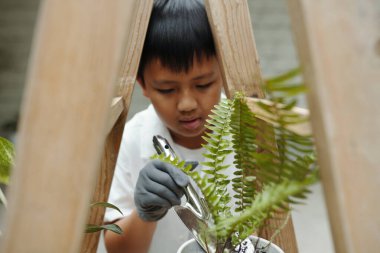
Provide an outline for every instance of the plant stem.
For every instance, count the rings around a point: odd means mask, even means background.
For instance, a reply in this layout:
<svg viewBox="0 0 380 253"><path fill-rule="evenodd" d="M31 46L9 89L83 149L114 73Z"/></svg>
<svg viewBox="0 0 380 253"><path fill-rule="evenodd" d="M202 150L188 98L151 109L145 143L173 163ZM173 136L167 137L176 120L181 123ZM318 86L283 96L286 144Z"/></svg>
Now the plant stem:
<svg viewBox="0 0 380 253"><path fill-rule="evenodd" d="M286 218L282 225L277 229L276 230L273 234L270 239L270 242L272 242L275 238L288 223L289 220L291 215L290 210L287 214Z"/></svg>

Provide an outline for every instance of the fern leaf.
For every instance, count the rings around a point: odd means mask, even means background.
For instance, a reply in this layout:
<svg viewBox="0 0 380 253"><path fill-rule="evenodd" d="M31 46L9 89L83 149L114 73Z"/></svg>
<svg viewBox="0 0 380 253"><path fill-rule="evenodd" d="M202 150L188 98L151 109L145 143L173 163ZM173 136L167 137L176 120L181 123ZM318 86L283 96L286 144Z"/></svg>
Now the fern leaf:
<svg viewBox="0 0 380 253"><path fill-rule="evenodd" d="M225 211L231 198L226 193L226 185L230 182L224 174L223 175L224 170L230 166L224 164L225 159L232 151L230 147L231 145L228 137L230 133L230 118L232 110L231 109L233 105L230 100L224 99L212 110L212 114L207 121L206 129L211 130L203 137L208 143L203 147L208 151L204 156L207 160L201 164L207 167L204 171L208 177L208 182L213 183L215 187L212 192L208 192L205 196L206 201L209 205L213 218L216 223L219 219L223 219L225 215L230 216L230 213Z"/></svg>
<svg viewBox="0 0 380 253"><path fill-rule="evenodd" d="M264 219L270 218L274 211L279 211L275 209L286 203L289 203L298 198L304 199L305 197L302 193L306 192L306 187L315 182L316 178L309 178L306 180L301 182L295 181L284 181L279 184L269 184L264 187L263 191L256 196L250 207L244 210L240 215L231 217L223 220L216 225L215 230L219 236L227 236L234 233L236 231L245 231L242 227L246 227L244 222L249 222L253 224L261 224ZM254 228L246 231L245 234L240 235L242 239L254 232Z"/></svg>
<svg viewBox="0 0 380 253"><path fill-rule="evenodd" d="M255 142L257 133L256 134L255 123L256 119L248 107L243 94L237 93L233 101L233 111L231 117L231 129L233 148L235 153L234 164L236 168L235 175L240 175L234 179L233 189L238 197L235 202L236 207L234 212L239 212L252 203L245 200L252 200L256 193L257 186L252 180L255 176L256 163L254 154L257 152L257 146ZM250 197L246 197L248 193Z"/></svg>

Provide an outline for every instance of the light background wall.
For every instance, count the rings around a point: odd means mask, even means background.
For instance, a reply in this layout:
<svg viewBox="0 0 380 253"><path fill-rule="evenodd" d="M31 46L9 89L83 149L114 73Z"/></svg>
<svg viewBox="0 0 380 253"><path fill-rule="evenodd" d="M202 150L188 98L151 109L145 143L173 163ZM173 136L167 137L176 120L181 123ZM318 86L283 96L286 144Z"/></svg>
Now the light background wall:
<svg viewBox="0 0 380 253"><path fill-rule="evenodd" d="M0 136L12 137L18 119L31 43L39 2L38 0L0 0ZM264 77L269 77L283 72L299 65L292 37L290 23L286 6L286 0L249 0L250 7L256 42ZM317 184L313 189L313 193L305 205L296 207L292 214L300 253L334 253L321 185ZM129 117L138 111L146 107L148 101L142 96L140 88L136 86L134 93ZM302 99L301 106L307 107L306 100ZM99 252L105 252L101 245Z"/></svg>

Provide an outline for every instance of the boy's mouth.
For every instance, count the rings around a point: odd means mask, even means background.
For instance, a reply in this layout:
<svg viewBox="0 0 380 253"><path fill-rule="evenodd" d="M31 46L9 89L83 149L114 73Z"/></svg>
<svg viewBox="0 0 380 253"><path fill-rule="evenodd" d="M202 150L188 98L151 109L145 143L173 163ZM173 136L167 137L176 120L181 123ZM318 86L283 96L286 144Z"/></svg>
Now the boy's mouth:
<svg viewBox="0 0 380 253"><path fill-rule="evenodd" d="M193 130L199 128L202 123L202 122L201 118L194 118L196 119L186 120L179 120L180 124L185 128L189 130Z"/></svg>

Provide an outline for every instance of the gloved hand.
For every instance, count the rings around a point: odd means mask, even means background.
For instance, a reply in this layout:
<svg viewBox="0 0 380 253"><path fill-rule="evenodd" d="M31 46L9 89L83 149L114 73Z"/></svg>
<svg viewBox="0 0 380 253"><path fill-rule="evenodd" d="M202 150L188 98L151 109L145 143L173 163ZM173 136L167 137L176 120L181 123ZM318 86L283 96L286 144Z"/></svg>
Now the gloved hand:
<svg viewBox="0 0 380 253"><path fill-rule="evenodd" d="M162 218L172 206L181 204L181 198L184 193L182 188L188 185L190 181L187 175L179 169L167 163L157 160L152 160L141 170L136 184L134 196L135 205L140 218L147 221L156 221ZM199 164L196 162L190 162L194 169Z"/></svg>

